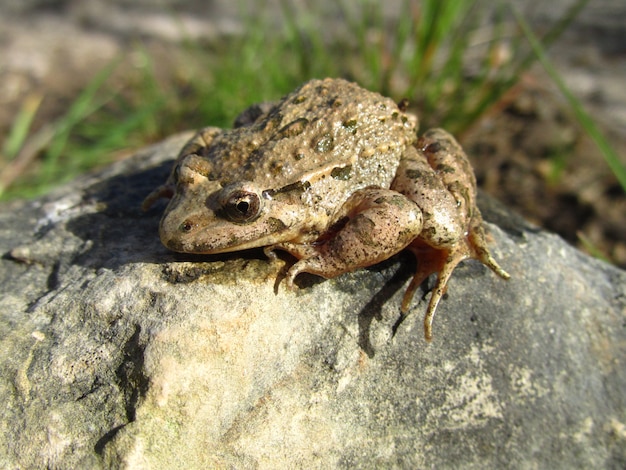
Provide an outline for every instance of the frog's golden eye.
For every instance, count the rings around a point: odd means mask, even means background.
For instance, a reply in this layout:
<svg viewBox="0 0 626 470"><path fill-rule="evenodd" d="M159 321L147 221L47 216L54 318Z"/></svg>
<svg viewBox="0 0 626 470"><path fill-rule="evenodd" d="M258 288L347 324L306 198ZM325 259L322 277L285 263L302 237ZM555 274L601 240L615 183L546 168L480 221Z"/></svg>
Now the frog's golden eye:
<svg viewBox="0 0 626 470"><path fill-rule="evenodd" d="M261 211L261 203L259 195L254 192L247 191L239 189L232 192L225 199L222 205L223 212L230 221L237 223L245 223L250 222L257 218Z"/></svg>

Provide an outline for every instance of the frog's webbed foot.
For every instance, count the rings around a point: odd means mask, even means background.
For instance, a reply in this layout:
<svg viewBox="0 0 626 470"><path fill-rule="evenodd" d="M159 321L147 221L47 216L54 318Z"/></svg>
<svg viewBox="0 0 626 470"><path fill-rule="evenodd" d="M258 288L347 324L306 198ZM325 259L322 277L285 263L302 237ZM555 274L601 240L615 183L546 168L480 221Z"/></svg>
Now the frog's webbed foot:
<svg viewBox="0 0 626 470"><path fill-rule="evenodd" d="M408 247L414 253L418 264L417 269L404 295L401 306L401 311L404 317L407 313L416 290L432 273L437 273L437 281L432 291L427 310L424 319L424 334L427 341L432 341L432 325L435 313L440 300L446 292L448 281L454 270L459 263L468 257L467 250L460 247L451 250L439 249L419 245Z"/></svg>
<svg viewBox="0 0 626 470"><path fill-rule="evenodd" d="M486 238L482 224L482 219L478 213L474 218L468 237L450 249L439 249L429 246L418 240L408 247L415 255L418 265L415 273L404 295L401 307L402 315L406 316L416 290L431 274L437 273L437 280L432 292L424 319L424 334L427 341L432 341L432 326L435 313L440 300L446 292L448 282L456 266L462 261L469 258L476 259L480 261L505 280L511 277L504 269L503 270L491 255L487 247Z"/></svg>
<svg viewBox="0 0 626 470"><path fill-rule="evenodd" d="M141 207L143 211L147 211L149 209L155 204L158 199L165 198L170 199L174 196L175 187L171 184L167 184L167 183L158 187L149 194L144 200Z"/></svg>
<svg viewBox="0 0 626 470"><path fill-rule="evenodd" d="M265 251L267 255L272 256L272 252L277 249L287 251L299 260L287 271L286 280L288 286L293 286L295 277L303 271L327 278L332 278L351 271L376 264L403 250L408 244L418 236L422 228L422 213L415 203L404 196L392 190L377 188L367 188L354 193L343 206L330 233L324 234L320 240L310 244L282 243L268 247Z"/></svg>
<svg viewBox="0 0 626 470"><path fill-rule="evenodd" d="M302 260L312 260L317 254L317 250L313 245L299 244L286 242L284 243L276 244L264 248L264 254L272 260L277 259L276 250L281 250L287 252L299 260L288 269L284 278L288 288L293 290L295 287L294 281L296 276L302 272L305 272L307 263L301 263Z"/></svg>

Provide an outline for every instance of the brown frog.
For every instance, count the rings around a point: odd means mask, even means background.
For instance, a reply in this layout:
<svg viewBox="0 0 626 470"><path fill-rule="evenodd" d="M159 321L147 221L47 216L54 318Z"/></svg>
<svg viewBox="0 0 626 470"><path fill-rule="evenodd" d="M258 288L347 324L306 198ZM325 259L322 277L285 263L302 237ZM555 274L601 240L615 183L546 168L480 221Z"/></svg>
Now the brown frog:
<svg viewBox="0 0 626 470"><path fill-rule="evenodd" d="M459 262L468 258L478 259L505 280L510 277L489 254L481 215L476 205L476 181L467 157L455 139L443 129L432 129L417 139L417 118L389 99L341 79L310 80L276 103L252 106L238 118L235 128L228 130L212 127L202 129L182 149L167 181L145 199L144 209L160 197L171 198L160 224L160 237L165 247L178 252L214 254L265 246L267 256L275 257L275 250L283 250L298 258L285 275L290 287L299 273L306 272L329 278L380 262L405 249L411 250L418 259L418 268L404 296L401 312L407 313L416 288L432 273L439 273L424 322L426 340L431 340L433 316L452 272Z"/></svg>

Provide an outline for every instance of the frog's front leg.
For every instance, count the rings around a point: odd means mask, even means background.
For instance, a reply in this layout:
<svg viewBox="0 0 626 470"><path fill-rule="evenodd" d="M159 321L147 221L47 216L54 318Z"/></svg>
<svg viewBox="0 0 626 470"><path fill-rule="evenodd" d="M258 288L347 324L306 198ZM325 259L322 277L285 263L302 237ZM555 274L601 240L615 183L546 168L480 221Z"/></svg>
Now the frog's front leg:
<svg viewBox="0 0 626 470"><path fill-rule="evenodd" d="M401 251L418 236L422 229L422 214L417 205L406 197L392 190L377 188L367 188L355 192L342 207L338 216L329 233L324 235L318 242L312 244L282 243L268 247L265 252L269 256L273 256L273 250L280 249L288 252L299 260L287 271L286 280L289 286L293 286L293 281L299 273L306 272L329 278L378 263Z"/></svg>

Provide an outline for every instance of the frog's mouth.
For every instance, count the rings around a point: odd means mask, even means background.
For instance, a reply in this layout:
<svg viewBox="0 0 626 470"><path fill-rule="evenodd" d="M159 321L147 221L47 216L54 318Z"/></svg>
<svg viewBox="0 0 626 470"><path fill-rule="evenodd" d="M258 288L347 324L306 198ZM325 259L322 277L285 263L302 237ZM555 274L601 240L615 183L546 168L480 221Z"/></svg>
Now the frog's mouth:
<svg viewBox="0 0 626 470"><path fill-rule="evenodd" d="M180 223L174 233L163 227L169 223L165 218L161 226L160 235L162 243L171 250L178 252L204 254L215 254L241 250L269 245L290 237L291 232L298 232L292 229L283 221L274 217L267 217L258 219L246 225L238 225L216 215L214 219L208 223L201 223L195 222L196 218L192 215L187 217ZM206 220L206 213L202 218Z"/></svg>

